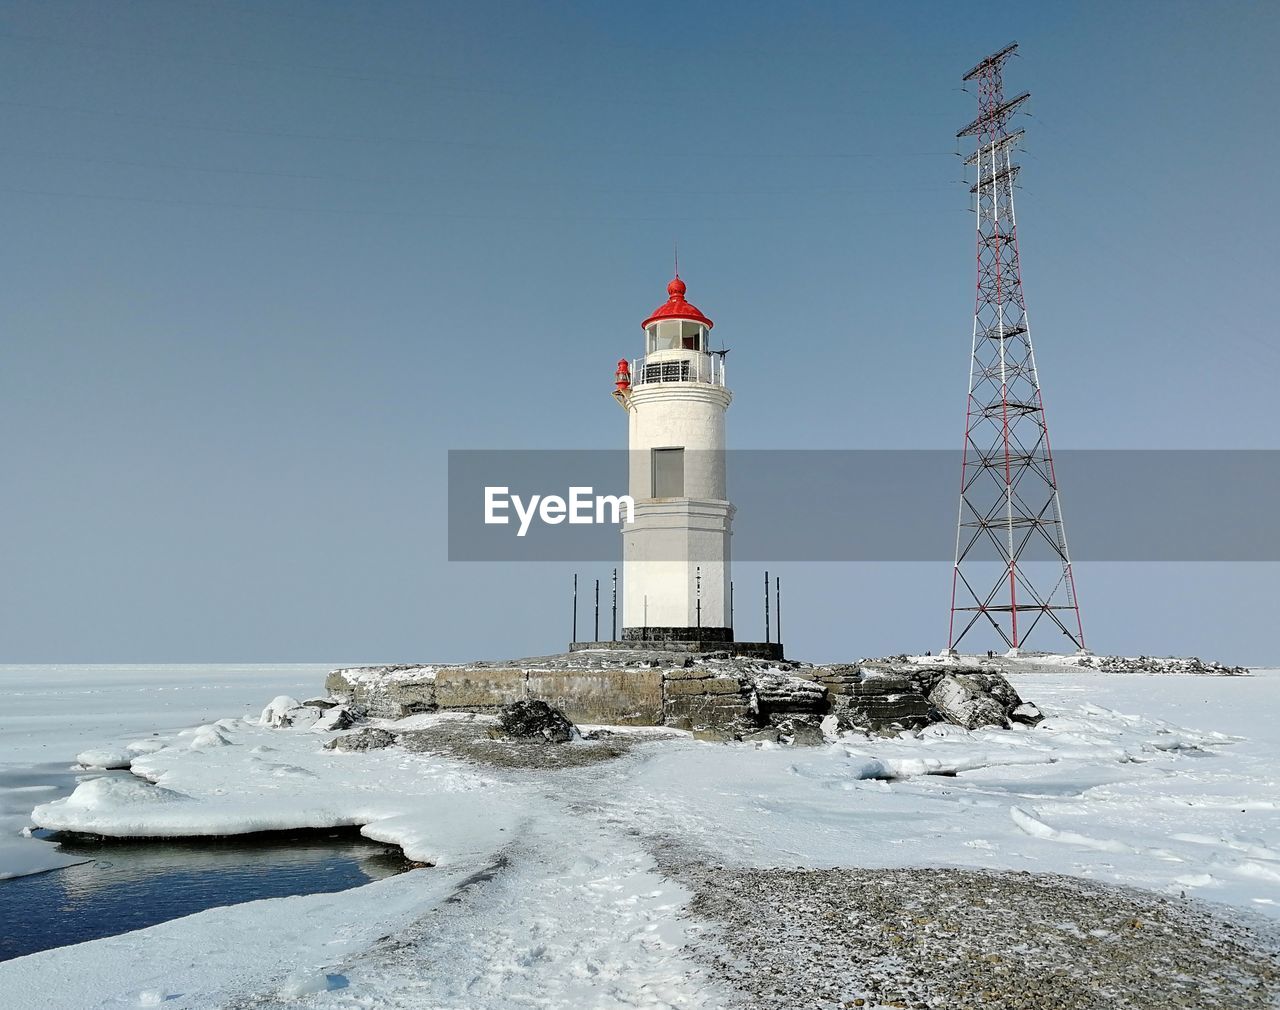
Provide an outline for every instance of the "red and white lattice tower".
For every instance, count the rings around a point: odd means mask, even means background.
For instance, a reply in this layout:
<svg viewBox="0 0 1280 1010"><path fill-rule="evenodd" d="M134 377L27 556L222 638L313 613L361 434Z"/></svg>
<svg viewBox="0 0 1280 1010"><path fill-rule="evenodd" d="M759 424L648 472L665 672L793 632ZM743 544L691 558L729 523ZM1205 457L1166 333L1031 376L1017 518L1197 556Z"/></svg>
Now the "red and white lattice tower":
<svg viewBox="0 0 1280 1010"><path fill-rule="evenodd" d="M1024 131L1009 129L1011 117L1030 96L1026 92L1005 100L1002 76L1003 63L1016 51L1016 42L983 60L963 77L977 88L979 115L956 136L976 138L976 148L965 164L977 167L977 181L970 187L977 204L977 285L948 645L954 651L974 627L991 626L1009 651L1017 652L1037 628L1054 628L1076 649L1084 649L1084 639L1022 287L1014 206L1014 181L1020 168L1011 161ZM1067 644L1060 638L1045 645L1056 652Z"/></svg>

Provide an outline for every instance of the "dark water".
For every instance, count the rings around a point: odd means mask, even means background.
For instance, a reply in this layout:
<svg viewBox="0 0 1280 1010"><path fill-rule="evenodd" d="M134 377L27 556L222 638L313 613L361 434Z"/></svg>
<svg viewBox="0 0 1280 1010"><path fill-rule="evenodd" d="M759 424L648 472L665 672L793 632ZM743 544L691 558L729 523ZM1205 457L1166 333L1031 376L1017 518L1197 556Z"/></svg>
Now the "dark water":
<svg viewBox="0 0 1280 1010"><path fill-rule="evenodd" d="M362 839L355 828L184 841L106 841L90 837L50 834L43 836L65 853L88 861L58 870L0 881L0 960L133 930L210 908L259 899L344 890L406 870L408 865L399 849Z"/></svg>

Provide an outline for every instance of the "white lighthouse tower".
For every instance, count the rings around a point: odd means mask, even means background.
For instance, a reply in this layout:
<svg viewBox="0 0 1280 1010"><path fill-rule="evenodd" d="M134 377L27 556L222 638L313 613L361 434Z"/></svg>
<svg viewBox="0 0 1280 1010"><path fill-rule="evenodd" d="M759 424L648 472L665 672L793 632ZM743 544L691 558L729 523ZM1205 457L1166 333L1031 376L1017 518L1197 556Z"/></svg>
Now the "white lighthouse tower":
<svg viewBox="0 0 1280 1010"><path fill-rule="evenodd" d="M623 641L669 643L691 649L733 642L730 576L730 540L734 507L728 499L725 459L725 413L733 397L725 382L724 353L710 351L709 340L713 322L685 298L686 284L677 276L667 285L668 297L643 323L645 354L631 363L619 361L615 396L628 412L630 461L629 492L635 502L634 521L623 529Z"/></svg>

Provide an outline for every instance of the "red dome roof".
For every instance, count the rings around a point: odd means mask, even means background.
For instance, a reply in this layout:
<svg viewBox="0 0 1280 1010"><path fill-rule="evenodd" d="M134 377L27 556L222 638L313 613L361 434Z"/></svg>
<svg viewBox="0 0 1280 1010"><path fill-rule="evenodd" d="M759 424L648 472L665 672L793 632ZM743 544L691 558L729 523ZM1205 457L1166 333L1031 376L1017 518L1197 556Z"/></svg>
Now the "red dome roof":
<svg viewBox="0 0 1280 1010"><path fill-rule="evenodd" d="M667 285L668 299L655 310L642 324L642 329L657 320L670 319L690 320L704 324L710 329L715 324L695 306L685 300L686 284L677 276Z"/></svg>

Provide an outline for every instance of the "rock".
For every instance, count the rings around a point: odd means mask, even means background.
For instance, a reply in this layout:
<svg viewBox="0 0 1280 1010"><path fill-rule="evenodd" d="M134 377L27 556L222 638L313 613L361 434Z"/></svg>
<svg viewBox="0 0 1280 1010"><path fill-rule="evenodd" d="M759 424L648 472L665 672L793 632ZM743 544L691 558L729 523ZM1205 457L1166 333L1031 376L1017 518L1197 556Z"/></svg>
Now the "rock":
<svg viewBox="0 0 1280 1010"><path fill-rule="evenodd" d="M1008 727L1008 720L1004 706L982 687L974 677L969 676L947 675L942 678L929 694L928 700L947 721L971 730L986 726Z"/></svg>
<svg viewBox="0 0 1280 1010"><path fill-rule="evenodd" d="M1246 676L1251 673L1247 667L1231 666L1214 661L1205 661L1198 657L1153 657L1087 656L1080 659L1077 665L1115 673L1187 674L1206 676Z"/></svg>
<svg viewBox="0 0 1280 1010"><path fill-rule="evenodd" d="M550 743L564 743L570 741L577 733L576 728L559 709L541 700L519 700L503 706L499 712L499 723L504 734L510 737Z"/></svg>
<svg viewBox="0 0 1280 1010"><path fill-rule="evenodd" d="M763 714L774 712L817 712L827 707L827 689L825 685L814 680L782 672L774 667L751 676L750 685L754 696L756 709Z"/></svg>
<svg viewBox="0 0 1280 1010"><path fill-rule="evenodd" d="M833 687L832 709L842 730L853 728L871 731L883 729L913 729L922 727L937 719L938 715L931 707L922 687L906 674L878 669L870 669L860 675L860 679L843 678L837 687Z"/></svg>
<svg viewBox="0 0 1280 1010"><path fill-rule="evenodd" d="M330 698L317 698L306 699L302 704L306 707L316 708L322 710L327 710L335 707L340 704L337 700Z"/></svg>
<svg viewBox="0 0 1280 1010"><path fill-rule="evenodd" d="M1043 720L1044 716L1037 706L1028 702L1024 702L1013 709L1009 714L1010 719L1015 722L1030 726L1034 726Z"/></svg>
<svg viewBox="0 0 1280 1010"><path fill-rule="evenodd" d="M312 728L317 731L334 731L347 729L355 725L355 718L349 709L344 706L336 706L328 708Z"/></svg>
<svg viewBox="0 0 1280 1010"><path fill-rule="evenodd" d="M360 752L385 748L392 745L397 741L394 734L386 730L378 728L366 728L351 734L338 737L325 744L325 749L352 752Z"/></svg>
<svg viewBox="0 0 1280 1010"><path fill-rule="evenodd" d="M1022 700L1008 680L999 672L971 670L956 674L957 678L971 687L992 697L1003 708L1006 715L1011 714L1013 710L1022 704Z"/></svg>
<svg viewBox="0 0 1280 1010"><path fill-rule="evenodd" d="M780 733L776 728L771 727L743 734L740 738L742 742L749 743L772 743L776 744L780 742Z"/></svg>
<svg viewBox="0 0 1280 1010"><path fill-rule="evenodd" d="M776 728L783 741L792 746L820 746L826 743L821 725L817 722L801 718L791 717L778 722Z"/></svg>

